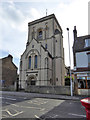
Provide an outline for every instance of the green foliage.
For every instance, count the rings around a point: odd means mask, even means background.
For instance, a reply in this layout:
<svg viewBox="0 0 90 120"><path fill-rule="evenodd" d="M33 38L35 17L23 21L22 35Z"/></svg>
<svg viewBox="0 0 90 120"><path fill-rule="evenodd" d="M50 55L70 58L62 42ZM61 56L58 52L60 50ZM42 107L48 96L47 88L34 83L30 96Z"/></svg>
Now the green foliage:
<svg viewBox="0 0 90 120"><path fill-rule="evenodd" d="M66 86L70 86L70 76L65 76L65 84ZM72 80L74 80L73 76L72 78L71 76Z"/></svg>
<svg viewBox="0 0 90 120"><path fill-rule="evenodd" d="M70 79L70 76L65 76L65 79L68 78ZM74 79L71 75L72 80L74 80Z"/></svg>

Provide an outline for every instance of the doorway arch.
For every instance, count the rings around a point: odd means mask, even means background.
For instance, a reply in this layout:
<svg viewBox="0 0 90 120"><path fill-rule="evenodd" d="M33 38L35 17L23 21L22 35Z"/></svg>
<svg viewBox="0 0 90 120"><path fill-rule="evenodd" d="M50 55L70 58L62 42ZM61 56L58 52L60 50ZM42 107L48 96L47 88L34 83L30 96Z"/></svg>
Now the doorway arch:
<svg viewBox="0 0 90 120"><path fill-rule="evenodd" d="M34 75L29 75L27 79L27 86L34 85L36 85L36 76Z"/></svg>

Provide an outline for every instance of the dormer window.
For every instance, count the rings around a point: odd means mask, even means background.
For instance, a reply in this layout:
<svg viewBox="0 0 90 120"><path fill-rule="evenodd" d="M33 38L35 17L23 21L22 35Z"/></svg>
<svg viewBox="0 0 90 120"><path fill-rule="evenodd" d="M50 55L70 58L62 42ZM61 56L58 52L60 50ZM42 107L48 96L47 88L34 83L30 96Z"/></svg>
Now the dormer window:
<svg viewBox="0 0 90 120"><path fill-rule="evenodd" d="M88 47L90 47L90 39L85 39L85 48Z"/></svg>

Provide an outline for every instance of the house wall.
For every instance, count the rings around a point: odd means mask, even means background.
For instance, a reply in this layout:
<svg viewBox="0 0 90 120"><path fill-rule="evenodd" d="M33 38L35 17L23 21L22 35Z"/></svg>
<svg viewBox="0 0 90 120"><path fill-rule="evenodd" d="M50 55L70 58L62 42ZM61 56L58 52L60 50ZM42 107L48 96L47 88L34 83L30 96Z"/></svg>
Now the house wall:
<svg viewBox="0 0 90 120"><path fill-rule="evenodd" d="M84 67L88 67L88 59L87 52L77 52L76 55L76 66L77 68Z"/></svg>
<svg viewBox="0 0 90 120"><path fill-rule="evenodd" d="M0 74L0 80L2 80L4 81L2 85L2 87L7 87L14 86L15 82L17 82L17 68L13 63L12 58L8 56L9 57L2 58L0 61L2 64L1 66L0 64L0 69L2 69L2 74ZM2 81L0 81L0 82L1 82Z"/></svg>

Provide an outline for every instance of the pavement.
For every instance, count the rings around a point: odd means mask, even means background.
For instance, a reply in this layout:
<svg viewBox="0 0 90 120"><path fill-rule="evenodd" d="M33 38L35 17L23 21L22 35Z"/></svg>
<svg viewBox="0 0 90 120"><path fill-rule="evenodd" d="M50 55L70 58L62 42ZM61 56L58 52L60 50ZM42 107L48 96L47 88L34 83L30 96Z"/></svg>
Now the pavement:
<svg viewBox="0 0 90 120"><path fill-rule="evenodd" d="M35 98L44 98L55 99L68 100L76 100L80 101L82 99L88 97L86 96L72 96L62 95L48 94L32 93L20 92L21 91L17 92L5 91L0 91L0 94L7 95L20 96L24 96L22 97L27 96L29 99L29 97L32 98L32 97Z"/></svg>

